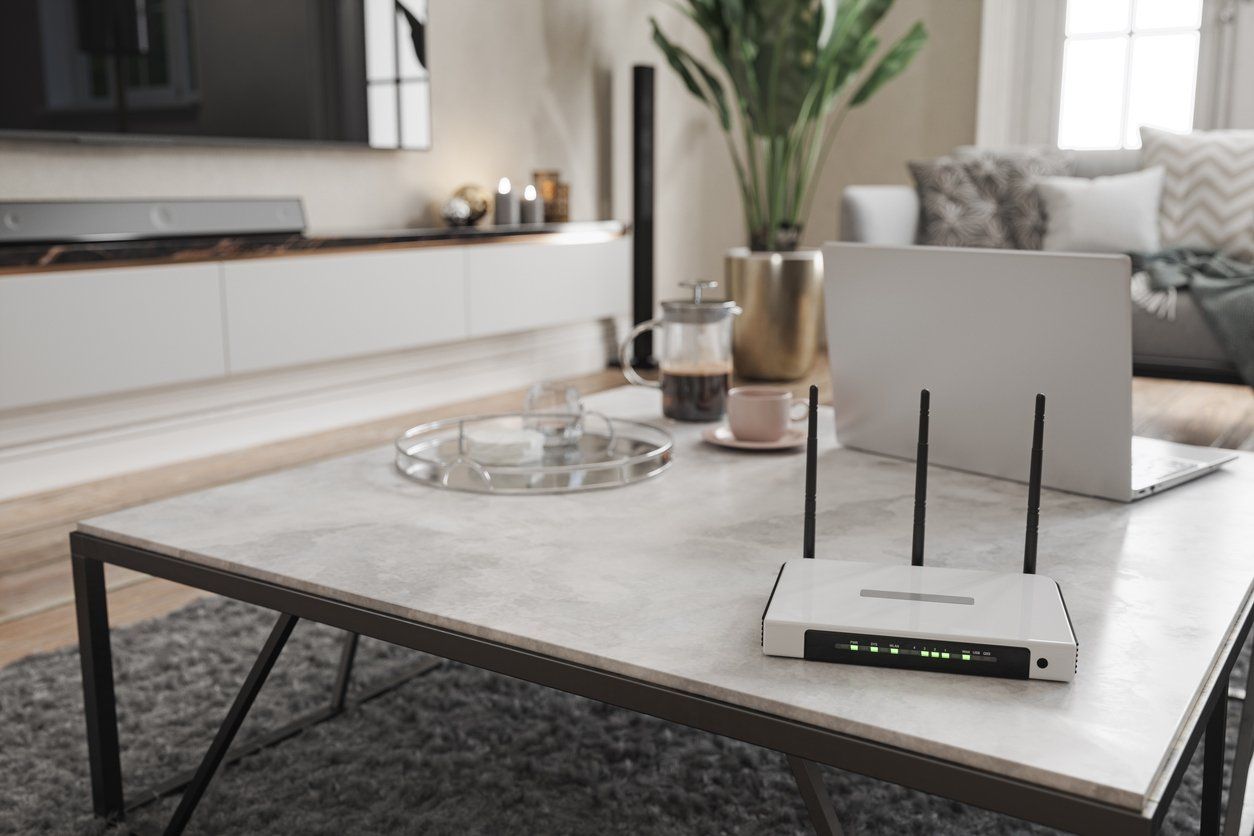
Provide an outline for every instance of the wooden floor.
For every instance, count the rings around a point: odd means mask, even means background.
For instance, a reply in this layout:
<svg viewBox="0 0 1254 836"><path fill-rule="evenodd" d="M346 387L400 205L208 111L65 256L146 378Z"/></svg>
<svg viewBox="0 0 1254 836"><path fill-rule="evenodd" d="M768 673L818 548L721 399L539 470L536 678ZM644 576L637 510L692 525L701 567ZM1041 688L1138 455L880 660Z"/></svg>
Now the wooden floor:
<svg viewBox="0 0 1254 836"><path fill-rule="evenodd" d="M77 520L146 502L388 443L404 429L422 422L455 415L518 408L524 395L521 389L493 396L170 467L129 475L0 503L0 666L33 652L57 648L75 641L67 536ZM1133 385L1134 430L1137 434L1199 445L1254 450L1254 393L1245 386L1136 378ZM114 567L107 568L111 623L118 626L165 614L204 593ZM622 384L618 371L607 371L572 381L585 395ZM798 395L811 380L819 384L823 401L830 402L830 384L825 365L819 365L808 379L792 386Z"/></svg>

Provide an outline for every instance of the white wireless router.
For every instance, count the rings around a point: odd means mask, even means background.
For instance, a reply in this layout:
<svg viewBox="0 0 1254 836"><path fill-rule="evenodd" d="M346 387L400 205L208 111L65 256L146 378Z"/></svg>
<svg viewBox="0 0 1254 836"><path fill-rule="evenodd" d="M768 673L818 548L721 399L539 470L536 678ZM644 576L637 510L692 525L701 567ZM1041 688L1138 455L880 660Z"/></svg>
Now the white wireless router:
<svg viewBox="0 0 1254 836"><path fill-rule="evenodd" d="M922 390L917 458L912 566L813 559L817 436L817 387L811 387L807 460L803 559L787 561L781 568L762 617L762 645L764 654L810 660L1010 678L1071 681L1077 670L1078 644L1057 582L1035 573L1045 397L1037 394L1031 461L1026 541L1022 573L1005 573L923 566L923 546L926 486L929 392Z"/></svg>

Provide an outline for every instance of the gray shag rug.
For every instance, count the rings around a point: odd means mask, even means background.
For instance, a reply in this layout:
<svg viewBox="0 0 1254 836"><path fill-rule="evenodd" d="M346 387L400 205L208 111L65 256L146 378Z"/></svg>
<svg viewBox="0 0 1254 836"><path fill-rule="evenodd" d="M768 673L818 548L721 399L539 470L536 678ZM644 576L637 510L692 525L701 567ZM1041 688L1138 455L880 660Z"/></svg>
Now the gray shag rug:
<svg viewBox="0 0 1254 836"><path fill-rule="evenodd" d="M423 833L803 834L812 833L784 758L780 754L461 665L448 663L402 687L220 771L194 816L189 832L266 834ZM125 787L132 792L197 763L275 620L274 612L211 597L167 617L114 631L113 642ZM102 828L91 816L77 650L69 649L27 658L0 670L0 833L98 833ZM989 834L1053 832L1021 821L838 770L824 769L827 786L848 833L866 834ZM319 625L300 622L237 739L245 740L302 712L325 705L333 682L342 633ZM366 688L419 657L407 650L363 639L355 672L355 687ZM1197 833L1202 766L1196 756L1167 818L1166 832ZM178 800L171 797L133 812L127 826L141 832L160 831Z"/></svg>

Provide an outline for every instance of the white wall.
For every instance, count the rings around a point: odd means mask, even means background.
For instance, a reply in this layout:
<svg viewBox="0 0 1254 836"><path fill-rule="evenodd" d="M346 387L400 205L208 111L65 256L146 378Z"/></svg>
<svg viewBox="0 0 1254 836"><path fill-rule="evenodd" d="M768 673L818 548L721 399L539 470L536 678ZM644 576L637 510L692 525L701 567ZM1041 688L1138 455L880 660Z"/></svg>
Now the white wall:
<svg viewBox="0 0 1254 836"><path fill-rule="evenodd" d="M312 233L435 223L433 207L464 181L490 186L503 174L522 181L536 167L556 167L572 184L572 218L630 217L630 71L636 61L658 65L658 175L657 238L659 298L676 296L679 282L698 277L721 279L723 250L744 242L743 224L730 164L713 118L687 94L651 43L647 17L655 14L667 31L705 56L700 33L668 3L657 0L431 0L430 60L433 71L433 149L427 153L273 147L254 148L121 146L0 141L0 199L298 195L305 200ZM912 68L849 118L823 174L805 241L814 245L835 236L840 189L850 182L906 182L905 160L935 155L974 139L981 0L900 0L885 24L885 41L922 17L933 37Z"/></svg>

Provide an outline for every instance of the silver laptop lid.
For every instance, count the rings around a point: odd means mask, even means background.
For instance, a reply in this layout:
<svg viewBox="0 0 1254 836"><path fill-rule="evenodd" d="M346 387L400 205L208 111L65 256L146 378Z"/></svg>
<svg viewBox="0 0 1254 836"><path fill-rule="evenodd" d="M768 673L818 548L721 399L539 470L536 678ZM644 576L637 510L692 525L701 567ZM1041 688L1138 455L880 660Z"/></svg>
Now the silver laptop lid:
<svg viewBox="0 0 1254 836"><path fill-rule="evenodd" d="M1124 501L1130 498L1131 414L1131 344L1130 261L1126 256L842 244L824 246L827 330L838 435L842 445L913 459L919 389L931 389L931 463L1018 481L1027 480L1035 393L1047 394L1044 486Z"/></svg>

